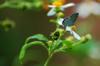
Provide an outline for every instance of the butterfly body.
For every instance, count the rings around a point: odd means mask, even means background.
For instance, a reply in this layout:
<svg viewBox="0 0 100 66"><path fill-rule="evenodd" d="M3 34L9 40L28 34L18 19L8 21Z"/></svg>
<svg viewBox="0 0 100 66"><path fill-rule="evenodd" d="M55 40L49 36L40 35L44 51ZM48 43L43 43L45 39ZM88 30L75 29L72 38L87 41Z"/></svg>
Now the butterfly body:
<svg viewBox="0 0 100 66"><path fill-rule="evenodd" d="M65 27L69 26L73 26L74 25L79 14L77 13L72 14L70 17L65 18L62 23L64 26Z"/></svg>

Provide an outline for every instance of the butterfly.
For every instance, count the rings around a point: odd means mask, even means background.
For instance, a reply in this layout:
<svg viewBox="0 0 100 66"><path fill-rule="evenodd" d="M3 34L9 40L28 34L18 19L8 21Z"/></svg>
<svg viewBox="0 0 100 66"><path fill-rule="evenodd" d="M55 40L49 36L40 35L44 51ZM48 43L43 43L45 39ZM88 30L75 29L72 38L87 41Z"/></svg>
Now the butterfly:
<svg viewBox="0 0 100 66"><path fill-rule="evenodd" d="M78 17L79 13L76 13L72 14L72 15L68 17L63 19L62 24L66 30L67 31L71 33L69 34L71 34L78 40L82 39L81 38L76 32L72 30L71 25L72 27L75 23Z"/></svg>
<svg viewBox="0 0 100 66"><path fill-rule="evenodd" d="M73 14L69 17L65 18L64 19L62 23L64 27L69 26L73 26L75 23L78 17L79 13L75 13Z"/></svg>

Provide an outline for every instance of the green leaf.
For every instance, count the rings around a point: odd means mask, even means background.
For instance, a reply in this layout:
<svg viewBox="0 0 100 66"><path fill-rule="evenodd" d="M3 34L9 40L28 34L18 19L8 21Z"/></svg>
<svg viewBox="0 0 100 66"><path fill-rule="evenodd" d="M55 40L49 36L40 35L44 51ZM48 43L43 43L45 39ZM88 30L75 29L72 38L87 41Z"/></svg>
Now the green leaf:
<svg viewBox="0 0 100 66"><path fill-rule="evenodd" d="M27 42L32 39L36 39L42 41L48 41L48 40L44 35L40 34L36 34L36 35L31 36L26 39L25 43L29 43Z"/></svg>
<svg viewBox="0 0 100 66"><path fill-rule="evenodd" d="M68 53L75 56L75 55L81 57L85 57L88 53L91 47L93 47L94 42L91 40L86 41L88 42L82 43L85 41L81 41L81 40L77 42L76 42L73 44L71 49L66 48L62 50L66 52L64 53Z"/></svg>
<svg viewBox="0 0 100 66"><path fill-rule="evenodd" d="M51 46L50 45L48 50L50 55L50 53L55 53L57 51L61 48L62 48L63 44L62 46L62 40L58 39L59 40L54 41Z"/></svg>
<svg viewBox="0 0 100 66"><path fill-rule="evenodd" d="M41 45L45 48L47 49L47 48L43 42L39 41L33 41L35 42L31 42L28 44L23 45L23 47L22 47L19 55L19 59L22 64L22 62L26 53L27 49L33 46L40 45Z"/></svg>
<svg viewBox="0 0 100 66"><path fill-rule="evenodd" d="M61 46L62 44L62 46L54 50L55 53L60 52L66 52L66 49L71 49L72 47L73 42L65 40L62 40Z"/></svg>
<svg viewBox="0 0 100 66"><path fill-rule="evenodd" d="M84 44L80 44L72 47L72 49L67 49L66 47L65 51L64 49L65 53L70 54L74 56L77 56L83 58L87 56L89 51L92 46L92 44L90 40L89 42L88 42Z"/></svg>

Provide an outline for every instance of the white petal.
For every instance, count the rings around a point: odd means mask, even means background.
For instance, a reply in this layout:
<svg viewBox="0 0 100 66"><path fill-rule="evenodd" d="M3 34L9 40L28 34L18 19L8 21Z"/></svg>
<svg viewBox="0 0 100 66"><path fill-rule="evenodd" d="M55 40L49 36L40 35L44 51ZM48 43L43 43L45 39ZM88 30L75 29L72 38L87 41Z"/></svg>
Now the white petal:
<svg viewBox="0 0 100 66"><path fill-rule="evenodd" d="M47 14L47 16L52 16L56 14L55 9L56 8L52 8Z"/></svg>
<svg viewBox="0 0 100 66"><path fill-rule="evenodd" d="M82 39L81 38L76 32L72 31L74 37L78 40Z"/></svg>
<svg viewBox="0 0 100 66"><path fill-rule="evenodd" d="M54 8L56 6L52 5L48 5L49 8Z"/></svg>
<svg viewBox="0 0 100 66"><path fill-rule="evenodd" d="M69 7L75 6L75 4L73 3L68 3L70 4L66 4L62 6L61 7L62 10Z"/></svg>
<svg viewBox="0 0 100 66"><path fill-rule="evenodd" d="M67 25L66 30L67 31L68 31L78 40L82 39L81 38L80 36L69 27Z"/></svg>
<svg viewBox="0 0 100 66"><path fill-rule="evenodd" d="M64 19L62 18L61 18L57 20L57 23L60 25L64 25L62 23Z"/></svg>
<svg viewBox="0 0 100 66"><path fill-rule="evenodd" d="M71 31L71 29L68 25L66 28L67 31Z"/></svg>

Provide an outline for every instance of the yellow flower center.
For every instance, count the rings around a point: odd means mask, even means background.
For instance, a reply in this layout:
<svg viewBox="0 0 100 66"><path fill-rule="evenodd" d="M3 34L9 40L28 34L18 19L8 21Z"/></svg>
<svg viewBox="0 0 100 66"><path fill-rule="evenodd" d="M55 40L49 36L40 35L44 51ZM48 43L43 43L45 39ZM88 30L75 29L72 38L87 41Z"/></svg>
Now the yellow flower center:
<svg viewBox="0 0 100 66"><path fill-rule="evenodd" d="M63 5L64 4L60 1L57 1L53 2L53 5L57 7L59 7Z"/></svg>

